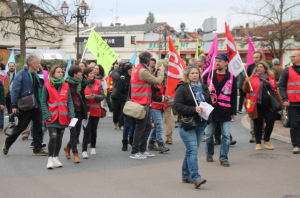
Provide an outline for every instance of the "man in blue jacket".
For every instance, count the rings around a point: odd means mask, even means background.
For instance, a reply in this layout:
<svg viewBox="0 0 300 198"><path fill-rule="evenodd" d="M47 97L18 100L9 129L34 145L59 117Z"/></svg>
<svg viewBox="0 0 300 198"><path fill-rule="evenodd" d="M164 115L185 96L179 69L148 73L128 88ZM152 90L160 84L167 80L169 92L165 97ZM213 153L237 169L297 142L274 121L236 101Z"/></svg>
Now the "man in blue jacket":
<svg viewBox="0 0 300 198"><path fill-rule="evenodd" d="M2 150L3 154L6 156L11 146L22 132L28 125L32 119L33 125L33 140L34 144L33 153L34 156L47 156L47 154L42 148L42 123L41 100L41 92L42 84L39 78L36 73L39 68L39 58L35 55L29 55L29 56L26 62L29 67L26 67L17 74L14 80L11 95L12 112L18 115L19 122L14 128L11 136L7 137L3 145Z"/></svg>

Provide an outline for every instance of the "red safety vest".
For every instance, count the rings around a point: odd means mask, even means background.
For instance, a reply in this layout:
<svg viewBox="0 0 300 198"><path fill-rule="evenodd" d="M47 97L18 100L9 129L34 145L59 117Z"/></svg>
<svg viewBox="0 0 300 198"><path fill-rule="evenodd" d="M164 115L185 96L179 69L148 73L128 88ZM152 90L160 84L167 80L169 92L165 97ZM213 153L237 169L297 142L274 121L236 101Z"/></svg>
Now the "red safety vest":
<svg viewBox="0 0 300 198"><path fill-rule="evenodd" d="M155 109L159 109L159 110L163 109L163 111L165 111L167 103L167 101L161 102L156 101L152 101L151 104L151 108ZM155 85L155 87L159 87L161 88L159 92L156 92L157 95L160 95L165 96L164 91L164 89L162 85Z"/></svg>
<svg viewBox="0 0 300 198"><path fill-rule="evenodd" d="M50 124L54 122L54 121L58 119L60 125L69 125L70 121L69 111L68 106L68 93L69 87L67 83L62 83L61 89L59 94L57 90L54 86L52 86L49 80L45 85L48 91L49 95L49 100L47 101L48 107L49 113L50 111L52 121L50 122L46 121L46 124Z"/></svg>
<svg viewBox="0 0 300 198"><path fill-rule="evenodd" d="M250 91L250 93L247 93L246 98L246 106L247 112L253 112L255 108L255 105L257 102L258 97L259 99L260 82L260 81L259 77L255 74L254 73L252 80L251 79L251 84L253 91ZM268 76L270 84L271 84L272 88L272 90L275 90L276 88L276 82L272 76Z"/></svg>
<svg viewBox="0 0 300 198"><path fill-rule="evenodd" d="M101 106L101 102L98 102L94 100L87 100L87 107L89 108L90 116L97 117L101 117L102 113ZM87 86L86 85L85 91L85 95L92 95L90 94L100 95L100 92L101 84L100 80L96 79L95 80L92 90Z"/></svg>
<svg viewBox="0 0 300 198"><path fill-rule="evenodd" d="M300 102L300 77L296 71L290 65L289 70L289 76L288 78L286 91L289 102Z"/></svg>
<svg viewBox="0 0 300 198"><path fill-rule="evenodd" d="M213 104L218 103L220 106L225 107L229 107L230 109L231 105L230 103L231 99L230 96L232 92L233 76L234 75L230 73L230 79L226 81L225 85L224 85L220 94L219 93L219 98L217 95L216 90L213 83L212 84L212 92L213 90L212 97L212 102ZM210 84L211 80L210 76L210 72L207 79L207 83Z"/></svg>
<svg viewBox="0 0 300 198"><path fill-rule="evenodd" d="M150 103L152 98L151 96L152 92L151 88L151 84L140 80L138 74L140 69L144 68L146 68L139 64L134 70L131 76L131 101L143 105L147 104L148 106ZM148 104L147 102L148 99ZM148 98L149 96L149 100Z"/></svg>
<svg viewBox="0 0 300 198"><path fill-rule="evenodd" d="M107 79L107 86L109 91L112 92L113 88L113 78L110 76L108 76Z"/></svg>

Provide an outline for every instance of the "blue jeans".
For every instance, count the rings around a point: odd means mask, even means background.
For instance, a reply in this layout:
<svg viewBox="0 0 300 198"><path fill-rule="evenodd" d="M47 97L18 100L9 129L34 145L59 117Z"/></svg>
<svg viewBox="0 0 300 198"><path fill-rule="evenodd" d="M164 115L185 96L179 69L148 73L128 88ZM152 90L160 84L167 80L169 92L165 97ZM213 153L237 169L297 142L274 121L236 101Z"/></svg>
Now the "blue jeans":
<svg viewBox="0 0 300 198"><path fill-rule="evenodd" d="M165 111L161 110L150 108L151 114L153 119L155 123L155 125L151 132L150 139L155 141L156 139L156 142L163 142L162 136L163 130L162 122L164 114L164 112Z"/></svg>
<svg viewBox="0 0 300 198"><path fill-rule="evenodd" d="M293 147L297 147L300 148L300 128L299 123L300 107L289 107L287 108L289 117L290 125L290 134L291 140Z"/></svg>
<svg viewBox="0 0 300 198"><path fill-rule="evenodd" d="M228 161L228 155L230 144L230 138L231 126L231 122L229 121L225 122L221 122L221 131L222 137L220 150L220 154L219 158L220 162L224 161ZM214 122L211 122L208 126L206 132L206 154L208 157L212 157L214 154L214 134L218 123Z"/></svg>
<svg viewBox="0 0 300 198"><path fill-rule="evenodd" d="M106 100L108 105L109 111L110 112L112 112L111 99L111 93L107 88L107 93Z"/></svg>
<svg viewBox="0 0 300 198"><path fill-rule="evenodd" d="M0 110L0 128L3 129L4 125L4 110Z"/></svg>
<svg viewBox="0 0 300 198"><path fill-rule="evenodd" d="M125 113L123 117L124 119L124 123L123 136L123 140L128 140L128 136L132 137L133 136L133 132L135 129L136 120L135 119L125 115Z"/></svg>
<svg viewBox="0 0 300 198"><path fill-rule="evenodd" d="M185 145L186 149L186 153L184 159L182 167L182 180L186 180L190 178L192 179L193 183L197 181L197 180L201 178L201 176L198 172L198 159L197 157L198 153L198 149L202 140L202 136L203 138L204 131L207 126L206 122L199 122L201 123L197 123L197 127L194 129L187 131L186 131L182 128L179 125L179 133L182 140Z"/></svg>

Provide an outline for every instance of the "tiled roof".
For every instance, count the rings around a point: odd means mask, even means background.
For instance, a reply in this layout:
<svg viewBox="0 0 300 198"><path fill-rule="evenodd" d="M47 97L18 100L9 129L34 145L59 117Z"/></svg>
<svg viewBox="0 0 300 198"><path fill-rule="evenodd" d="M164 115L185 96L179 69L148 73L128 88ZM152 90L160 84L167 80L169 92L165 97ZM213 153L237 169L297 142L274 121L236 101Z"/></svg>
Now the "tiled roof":
<svg viewBox="0 0 300 198"><path fill-rule="evenodd" d="M148 32L157 29L157 28L162 26L166 23L164 22L160 22L162 23L143 24L137 25L115 26L97 26L94 30L97 32L122 32L137 31Z"/></svg>

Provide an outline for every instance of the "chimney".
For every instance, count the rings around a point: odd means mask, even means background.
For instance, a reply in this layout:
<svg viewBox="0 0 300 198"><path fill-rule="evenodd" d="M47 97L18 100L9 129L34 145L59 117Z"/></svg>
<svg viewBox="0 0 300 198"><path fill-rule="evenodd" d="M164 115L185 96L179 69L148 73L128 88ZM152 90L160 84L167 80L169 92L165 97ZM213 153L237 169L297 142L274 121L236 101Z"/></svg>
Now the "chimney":
<svg viewBox="0 0 300 198"><path fill-rule="evenodd" d="M121 26L121 23L115 23L115 26Z"/></svg>
<svg viewBox="0 0 300 198"><path fill-rule="evenodd" d="M246 35L249 34L249 23L246 23L245 33Z"/></svg>

